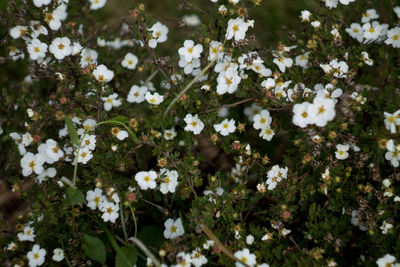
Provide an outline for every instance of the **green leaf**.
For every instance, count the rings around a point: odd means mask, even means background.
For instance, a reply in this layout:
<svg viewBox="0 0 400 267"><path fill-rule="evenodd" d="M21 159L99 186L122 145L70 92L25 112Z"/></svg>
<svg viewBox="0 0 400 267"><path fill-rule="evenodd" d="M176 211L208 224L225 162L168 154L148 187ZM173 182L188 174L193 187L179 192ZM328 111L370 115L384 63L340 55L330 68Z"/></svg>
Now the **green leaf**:
<svg viewBox="0 0 400 267"><path fill-rule="evenodd" d="M119 115L114 118L110 120L114 121L118 121L122 123L127 123L129 120L129 118L125 116Z"/></svg>
<svg viewBox="0 0 400 267"><path fill-rule="evenodd" d="M137 260L137 251L135 245L133 245L129 246L121 247L119 252L117 252L115 264L116 267L133 267ZM121 253L123 253L125 257L129 262L129 264L126 263Z"/></svg>
<svg viewBox="0 0 400 267"><path fill-rule="evenodd" d="M72 204L76 204L83 203L84 201L84 197L83 193L79 190L75 188L71 187L70 186L67 190L67 197L66 199L68 203Z"/></svg>
<svg viewBox="0 0 400 267"><path fill-rule="evenodd" d="M88 257L102 264L104 264L106 259L106 251L104 245L100 239L86 234L84 234L84 237L86 241L86 244L82 244L82 248L85 252Z"/></svg>
<svg viewBox="0 0 400 267"><path fill-rule="evenodd" d="M78 146L80 146L80 140L77 133L76 129L70 117L66 115L64 115L64 119L67 126L68 132L72 143Z"/></svg>

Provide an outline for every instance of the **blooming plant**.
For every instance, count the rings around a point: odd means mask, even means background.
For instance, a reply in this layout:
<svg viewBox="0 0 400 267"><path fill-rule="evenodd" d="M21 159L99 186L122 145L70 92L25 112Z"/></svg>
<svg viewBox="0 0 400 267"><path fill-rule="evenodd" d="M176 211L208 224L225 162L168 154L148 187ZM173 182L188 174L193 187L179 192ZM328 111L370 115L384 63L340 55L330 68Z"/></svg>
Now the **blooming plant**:
<svg viewBox="0 0 400 267"><path fill-rule="evenodd" d="M159 1L152 4L131 2L122 19L116 16L104 22L111 0L28 0L24 1L7 1L0 13L3 34L0 63L1 105L0 129L2 178L0 192L1 223L0 260L2 266L238 266L400 266L400 229L396 222L400 220L400 51L400 6L389 0L309 0L308 10L297 10L293 25L279 28L273 41L266 41L273 32L266 27L269 14L262 0L165 1ZM170 6L183 16L174 22L151 14L156 5L168 11ZM274 26L285 21L273 21Z"/></svg>

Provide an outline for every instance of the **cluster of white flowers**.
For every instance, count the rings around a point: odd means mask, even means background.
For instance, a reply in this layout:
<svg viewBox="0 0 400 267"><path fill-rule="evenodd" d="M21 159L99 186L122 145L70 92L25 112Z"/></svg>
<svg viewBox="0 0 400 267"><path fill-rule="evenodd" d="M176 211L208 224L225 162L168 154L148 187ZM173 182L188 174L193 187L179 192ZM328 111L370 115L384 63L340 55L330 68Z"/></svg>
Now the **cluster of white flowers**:
<svg viewBox="0 0 400 267"><path fill-rule="evenodd" d="M268 172L267 175L267 179L266 183L268 186L268 190L273 190L282 179L286 179L287 177L288 167L283 168L278 165L274 165Z"/></svg>
<svg viewBox="0 0 400 267"><path fill-rule="evenodd" d="M152 34L148 36L149 40L148 43L149 47L154 48L156 47L158 43L162 43L166 41L168 38L167 36L169 31L168 27L160 22L156 22L152 27L147 30Z"/></svg>
<svg viewBox="0 0 400 267"><path fill-rule="evenodd" d="M304 102L300 104L295 104L293 107L293 111L294 115L292 120L295 125L304 128L309 125L314 124L320 127L324 127L329 121L333 120L336 114L335 109L335 100L333 99L320 96L317 95L314 99L312 104L308 102Z"/></svg>
<svg viewBox="0 0 400 267"><path fill-rule="evenodd" d="M164 194L171 193L175 193L176 188L178 184L178 178L179 176L177 170L169 170L162 167L159 174L154 171L141 171L135 174L135 179L139 186L141 190L154 189L157 187L157 180L161 183L159 188L160 192Z"/></svg>
<svg viewBox="0 0 400 267"><path fill-rule="evenodd" d="M179 67L183 68L185 74L191 74L195 77L200 71L200 64L201 66L200 59L201 53L203 52L203 48L201 44L195 44L193 40L185 40L183 46L177 50L180 56L179 64L178 62Z"/></svg>
<svg viewBox="0 0 400 267"><path fill-rule="evenodd" d="M110 221L110 222L114 223L119 216L119 206L120 200L118 195L113 188L107 190L109 198L105 195L103 195L103 189L97 188L93 191L89 190L86 195L87 205L90 209L94 210L98 209L99 211L103 212L102 219L106 222ZM108 201L110 197L111 201Z"/></svg>
<svg viewBox="0 0 400 267"><path fill-rule="evenodd" d="M353 38L362 43L370 43L374 42L376 43L380 43L384 42L385 44L390 45L395 48L400 48L400 27L396 26L390 30L388 24L380 24L377 20L379 17L375 9L368 9L362 16L361 20L362 26L358 23L352 23L349 28L346 28L346 32ZM395 11L397 15L397 13L395 7Z"/></svg>
<svg viewBox="0 0 400 267"><path fill-rule="evenodd" d="M339 2L343 5L349 5L349 3L354 2L356 1L354 0L323 0L325 3L326 7L331 8L329 9L334 8L336 8L337 7Z"/></svg>
<svg viewBox="0 0 400 267"><path fill-rule="evenodd" d="M253 117L253 126L256 130L260 130L260 132L259 136L268 141L270 141L274 135L275 134L273 130L271 128L272 119L268 110L261 110L260 112Z"/></svg>

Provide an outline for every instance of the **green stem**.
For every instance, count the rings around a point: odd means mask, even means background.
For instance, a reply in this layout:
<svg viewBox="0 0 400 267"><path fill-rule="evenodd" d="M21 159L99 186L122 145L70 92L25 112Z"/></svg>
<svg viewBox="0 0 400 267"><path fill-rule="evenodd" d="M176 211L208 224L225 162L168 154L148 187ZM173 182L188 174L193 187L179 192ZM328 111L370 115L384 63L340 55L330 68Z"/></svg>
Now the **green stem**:
<svg viewBox="0 0 400 267"><path fill-rule="evenodd" d="M120 213L122 225L123 232L125 241L127 242L128 240L128 235L126 231L125 220L123 212L123 208L121 202L120 203Z"/></svg>
<svg viewBox="0 0 400 267"><path fill-rule="evenodd" d="M131 211L134 222L135 228L135 232L134 237L138 236L137 235L137 223L135 214L132 207L131 206L130 204L129 207Z"/></svg>
<svg viewBox="0 0 400 267"><path fill-rule="evenodd" d="M135 237L132 237L128 239L136 244L135 245L139 247L147 256L151 258L152 262L158 267L162 266L161 265L157 258L154 255L140 240Z"/></svg>
<svg viewBox="0 0 400 267"><path fill-rule="evenodd" d="M183 94L187 92L191 87L200 77L204 75L209 68L214 64L218 57L219 56L215 56L213 60L207 64L205 68L192 80L186 86L173 100L169 105L164 113L163 118L163 123L164 121L166 116L175 103L181 98Z"/></svg>

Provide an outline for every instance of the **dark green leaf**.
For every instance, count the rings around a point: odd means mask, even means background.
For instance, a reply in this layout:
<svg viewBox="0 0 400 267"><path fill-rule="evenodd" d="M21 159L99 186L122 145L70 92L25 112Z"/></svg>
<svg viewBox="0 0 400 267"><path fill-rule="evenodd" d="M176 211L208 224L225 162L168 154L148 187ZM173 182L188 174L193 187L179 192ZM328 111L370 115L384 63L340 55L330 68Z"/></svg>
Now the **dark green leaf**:
<svg viewBox="0 0 400 267"><path fill-rule="evenodd" d="M119 252L117 252L115 266L118 267L133 267L137 260L137 251L135 245L133 245L129 246L121 247ZM121 254L122 253L124 254L126 259L129 261L129 264L127 264Z"/></svg>
<svg viewBox="0 0 400 267"><path fill-rule="evenodd" d="M80 145L80 140L77 133L76 129L72 121L69 116L65 115L64 116L64 117L67 127L70 138L72 143L78 146Z"/></svg>
<svg viewBox="0 0 400 267"><path fill-rule="evenodd" d="M106 259L106 251L104 246L101 240L95 237L89 236L91 235L84 234L85 239L87 244L83 244L82 247L88 257L102 264L104 264Z"/></svg>
<svg viewBox="0 0 400 267"><path fill-rule="evenodd" d="M67 190L67 202L71 204L76 204L83 203L84 201L84 197L83 193L79 190L75 188L71 187L70 186Z"/></svg>
<svg viewBox="0 0 400 267"><path fill-rule="evenodd" d="M114 121L118 121L122 123L127 123L129 120L129 118L125 116L119 115L112 119Z"/></svg>

